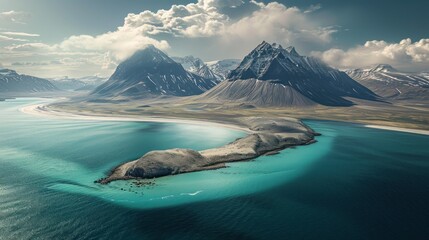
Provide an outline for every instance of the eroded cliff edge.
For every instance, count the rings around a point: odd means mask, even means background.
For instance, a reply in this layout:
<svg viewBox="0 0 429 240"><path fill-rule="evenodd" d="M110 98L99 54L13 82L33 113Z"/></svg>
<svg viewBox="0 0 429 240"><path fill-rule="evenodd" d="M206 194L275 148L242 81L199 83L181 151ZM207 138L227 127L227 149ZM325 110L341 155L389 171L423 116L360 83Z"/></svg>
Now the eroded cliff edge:
<svg viewBox="0 0 429 240"><path fill-rule="evenodd" d="M225 167L225 163L239 161L249 160L268 153L272 153L289 147L314 143L315 141L314 136L320 135L297 119L287 118L276 118L253 117L239 119L239 122L250 130L247 136L236 140L222 147L201 151L197 151L189 149L172 149L160 151L151 151L140 158L136 160L122 164L112 170L108 176L97 181L98 183L107 184L112 181L118 180L135 179L145 179L198 171L222 168Z"/></svg>

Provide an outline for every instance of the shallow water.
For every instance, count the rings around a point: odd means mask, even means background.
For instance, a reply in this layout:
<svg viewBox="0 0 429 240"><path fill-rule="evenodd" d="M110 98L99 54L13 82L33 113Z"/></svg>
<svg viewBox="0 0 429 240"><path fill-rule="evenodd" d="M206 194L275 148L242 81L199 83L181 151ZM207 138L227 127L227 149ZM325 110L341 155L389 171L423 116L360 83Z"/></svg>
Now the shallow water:
<svg viewBox="0 0 429 240"><path fill-rule="evenodd" d="M186 124L67 120L26 115L18 110L23 106L48 101L43 99L15 99L0 103L0 239L48 239L52 238L71 239L109 238L146 239L217 239L222 238L279 239L423 239L428 236L429 168L429 137L420 135L365 128L357 125L333 122L311 121L306 122L321 133L317 144L285 150L279 155L261 157L254 161L229 164L229 168L181 175L157 179L154 186L140 187L125 181L115 182L107 186L101 186L92 182L120 163L138 158L148 151L180 147L200 150L220 146L246 134L235 130Z"/></svg>

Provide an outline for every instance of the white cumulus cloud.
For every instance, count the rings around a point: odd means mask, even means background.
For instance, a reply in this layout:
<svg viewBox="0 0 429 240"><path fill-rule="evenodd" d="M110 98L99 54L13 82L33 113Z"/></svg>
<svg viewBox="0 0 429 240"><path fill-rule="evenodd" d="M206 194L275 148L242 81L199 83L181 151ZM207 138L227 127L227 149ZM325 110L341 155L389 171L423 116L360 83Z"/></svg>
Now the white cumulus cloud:
<svg viewBox="0 0 429 240"><path fill-rule="evenodd" d="M368 41L364 44L345 50L336 48L321 52L314 52L313 55L317 56L327 63L333 66L344 69L357 68L362 68L381 63L390 64L397 68L412 71L425 71L429 70L429 39L424 39L414 42L410 38L401 40L399 43L391 43L378 40Z"/></svg>
<svg viewBox="0 0 429 240"><path fill-rule="evenodd" d="M35 43L13 44L4 48L10 53L35 54L47 56L60 56L83 55L80 53L95 54L91 61L96 65L99 64L100 68L113 70L115 65L129 56L137 50L151 44L173 55L193 54L211 60L218 58L241 58L263 40L280 43L286 45L295 45L300 49L306 47L319 46L330 42L332 34L336 32L334 28L324 25L318 21L311 20L303 11L295 7L289 7L277 2L272 2L267 4L253 0L198 0L198 2L185 5L173 5L168 9L163 9L156 11L144 11L137 14L128 14L124 20L124 24L113 31L94 36L90 35L79 35L71 36L56 44ZM24 33L12 35L11 31L9 36L31 37ZM14 62L21 62L19 58ZM75 59L80 62L80 57Z"/></svg>

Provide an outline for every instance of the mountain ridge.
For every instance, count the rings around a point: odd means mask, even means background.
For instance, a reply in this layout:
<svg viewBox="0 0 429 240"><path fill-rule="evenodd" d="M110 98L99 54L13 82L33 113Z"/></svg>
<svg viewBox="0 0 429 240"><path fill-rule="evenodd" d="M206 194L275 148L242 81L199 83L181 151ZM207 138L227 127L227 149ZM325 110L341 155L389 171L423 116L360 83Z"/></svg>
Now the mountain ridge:
<svg viewBox="0 0 429 240"><path fill-rule="evenodd" d="M119 64L112 76L104 83L95 89L90 95L91 97L150 98L156 96L189 96L203 93L217 84L217 81L205 79L195 74L186 71L183 66L172 59L166 54L152 45L138 51L126 60Z"/></svg>
<svg viewBox="0 0 429 240"><path fill-rule="evenodd" d="M0 71L0 92L5 93L26 93L47 92L58 91L59 89L52 84L49 80L23 74L19 74L15 71L10 69L2 68Z"/></svg>
<svg viewBox="0 0 429 240"><path fill-rule="evenodd" d="M330 67L319 60L314 58L299 55L294 47L283 48L280 44L270 44L264 41L245 57L236 69L230 72L227 79L217 86L203 94L200 98L202 100L207 99L225 101L240 101L261 106L273 106L277 107L290 106L305 106L317 104L329 106L352 106L353 102L345 98L359 98L367 100L378 100L377 96L372 92L352 79L345 73ZM239 91L244 88L243 92Z"/></svg>
<svg viewBox="0 0 429 240"><path fill-rule="evenodd" d="M417 73L404 73L387 64L378 64L371 68L365 69L361 69L347 70L346 72L349 76L386 99L401 100L429 100L429 78L423 73L415 74Z"/></svg>

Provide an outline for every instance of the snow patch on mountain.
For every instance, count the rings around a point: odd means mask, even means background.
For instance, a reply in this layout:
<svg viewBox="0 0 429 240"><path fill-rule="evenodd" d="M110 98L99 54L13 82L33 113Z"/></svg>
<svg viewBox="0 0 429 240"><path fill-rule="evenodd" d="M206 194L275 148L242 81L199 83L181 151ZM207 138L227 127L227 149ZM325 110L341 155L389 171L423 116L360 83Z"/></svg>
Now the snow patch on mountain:
<svg viewBox="0 0 429 240"><path fill-rule="evenodd" d="M221 60L206 62L206 64L210 69L213 72L217 75L221 76L222 80L226 79L229 73L236 68L237 68L241 61L242 60L236 59L223 59L225 60Z"/></svg>
<svg viewBox="0 0 429 240"><path fill-rule="evenodd" d="M429 77L423 73L419 74L401 72L389 65L385 64L380 64L371 68L350 70L346 71L349 76L375 92L379 95L386 98L401 99L429 99Z"/></svg>
<svg viewBox="0 0 429 240"><path fill-rule="evenodd" d="M31 76L19 74L15 70L4 69L0 69L0 92L7 93L27 93L46 92L57 91L58 89L48 80Z"/></svg>
<svg viewBox="0 0 429 240"><path fill-rule="evenodd" d="M252 103L265 106L300 106L314 104L313 103L331 106L349 106L354 103L344 97L367 99L365 100L377 100L377 96L372 92L352 79L345 73L330 67L319 60L311 57L301 56L294 47L283 48L280 44L270 44L264 41L260 44L243 59L237 68L233 70L228 74L226 83L220 84L211 90L203 94L201 98L213 99L231 101L243 101L247 103ZM279 89L288 89L285 91L279 91ZM247 97L243 98L243 96L251 96L250 99Z"/></svg>
<svg viewBox="0 0 429 240"><path fill-rule="evenodd" d="M151 45L146 48L137 52L119 65L114 73L109 80L94 90L91 95L95 97L111 97L134 98L148 98L165 95L166 96L189 96L203 93L217 84L219 80L205 78L193 73L186 71L183 66L175 61L160 50Z"/></svg>

